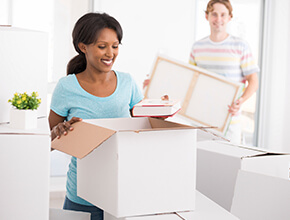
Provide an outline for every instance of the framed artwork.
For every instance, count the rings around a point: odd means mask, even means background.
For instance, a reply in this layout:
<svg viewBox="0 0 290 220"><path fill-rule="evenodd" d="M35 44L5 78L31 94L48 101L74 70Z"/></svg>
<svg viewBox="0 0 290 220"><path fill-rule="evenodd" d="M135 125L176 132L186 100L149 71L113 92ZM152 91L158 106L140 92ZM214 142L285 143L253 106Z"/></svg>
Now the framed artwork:
<svg viewBox="0 0 290 220"><path fill-rule="evenodd" d="M228 112L228 105L230 105L241 95L243 87L244 87L242 83L232 81L215 73L210 72L204 69L163 56L159 55L157 57L151 73L150 82L145 91L145 98L159 98L164 95L168 95L170 99L180 100L182 108L179 114L193 121L197 125L210 126L215 127L215 130L225 135L230 121L231 116Z"/></svg>

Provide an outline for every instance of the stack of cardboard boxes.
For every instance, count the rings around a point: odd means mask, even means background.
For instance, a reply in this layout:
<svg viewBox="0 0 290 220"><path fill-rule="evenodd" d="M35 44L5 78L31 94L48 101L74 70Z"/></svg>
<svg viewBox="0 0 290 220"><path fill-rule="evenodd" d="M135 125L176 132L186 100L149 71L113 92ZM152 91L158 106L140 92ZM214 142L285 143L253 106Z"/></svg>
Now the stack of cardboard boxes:
<svg viewBox="0 0 290 220"><path fill-rule="evenodd" d="M1 178L0 185L0 219L11 220L17 219L42 220L48 220L49 218L48 208L49 204L49 170L50 162L49 158L50 150L50 133L47 119L38 119L38 128L27 130L11 128L8 124L0 124L0 174Z"/></svg>

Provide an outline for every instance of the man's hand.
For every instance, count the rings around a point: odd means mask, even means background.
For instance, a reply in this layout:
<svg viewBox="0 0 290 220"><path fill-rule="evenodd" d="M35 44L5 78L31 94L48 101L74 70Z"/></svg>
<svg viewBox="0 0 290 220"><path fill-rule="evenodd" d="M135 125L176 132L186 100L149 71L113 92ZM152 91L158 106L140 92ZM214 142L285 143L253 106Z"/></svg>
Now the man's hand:
<svg viewBox="0 0 290 220"><path fill-rule="evenodd" d="M147 73L146 78L143 82L143 90L150 84L149 73L148 75Z"/></svg>
<svg viewBox="0 0 290 220"><path fill-rule="evenodd" d="M228 106L229 110L228 108L229 114L230 112L232 116L238 115L237 114L239 111L241 107L243 102L244 102L244 98L242 97L241 97L233 103L232 103L231 107L229 104Z"/></svg>

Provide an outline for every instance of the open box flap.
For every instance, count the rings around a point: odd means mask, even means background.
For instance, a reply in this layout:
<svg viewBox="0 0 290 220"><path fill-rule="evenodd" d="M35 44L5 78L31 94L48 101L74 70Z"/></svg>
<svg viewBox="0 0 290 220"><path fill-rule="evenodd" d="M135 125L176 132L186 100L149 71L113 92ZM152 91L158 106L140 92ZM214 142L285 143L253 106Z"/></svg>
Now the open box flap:
<svg viewBox="0 0 290 220"><path fill-rule="evenodd" d="M171 130L190 129L203 129L205 130L209 128L213 128L214 127L210 127L202 126L198 127L182 124L169 121L166 121L162 119L158 119L149 117L144 117L143 119L149 120L148 121L150 125L150 128L145 127L147 128L133 129L129 129L119 130L119 132L137 132L135 133L151 131L167 130Z"/></svg>
<svg viewBox="0 0 290 220"><path fill-rule="evenodd" d="M174 122L162 120L163 119L148 118L151 126L154 129L171 129L175 128L176 129L201 129L214 128L210 126L202 126L198 127L192 126L187 125Z"/></svg>
<svg viewBox="0 0 290 220"><path fill-rule="evenodd" d="M80 159L87 155L115 133L116 131L98 126L89 123L83 122L77 122L73 124L72 123L73 131L68 132L68 134L64 136L64 135L59 139L55 138L51 144L51 148L55 149Z"/></svg>
<svg viewBox="0 0 290 220"><path fill-rule="evenodd" d="M233 144L234 143L227 143L221 142L221 143L235 147L242 148L240 149L252 150L254 153L252 155L248 155L241 157L244 158L256 157L263 156L287 155L290 155L288 152L282 152L268 149L260 147L249 146ZM218 142L220 142L219 140Z"/></svg>
<svg viewBox="0 0 290 220"><path fill-rule="evenodd" d="M126 129L118 132L137 132L135 133L150 131L155 131L168 130L172 130L189 129L203 129L205 130L213 127L200 126L198 127L182 124L177 123L169 121L166 121L162 119L158 119L149 117L146 117L146 120L148 120L150 124L150 128L146 128L130 130Z"/></svg>

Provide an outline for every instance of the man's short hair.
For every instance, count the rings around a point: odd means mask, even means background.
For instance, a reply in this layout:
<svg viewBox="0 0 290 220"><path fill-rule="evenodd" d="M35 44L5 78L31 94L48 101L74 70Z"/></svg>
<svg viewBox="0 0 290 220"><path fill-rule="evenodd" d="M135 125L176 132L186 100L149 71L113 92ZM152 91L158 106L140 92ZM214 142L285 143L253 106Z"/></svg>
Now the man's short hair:
<svg viewBox="0 0 290 220"><path fill-rule="evenodd" d="M207 5L207 9L206 9L205 13L208 14L213 11L213 5L217 3L223 4L228 10L229 12L229 14L232 18L233 16L232 12L233 10L232 6L229 0L210 0Z"/></svg>

